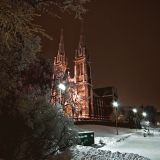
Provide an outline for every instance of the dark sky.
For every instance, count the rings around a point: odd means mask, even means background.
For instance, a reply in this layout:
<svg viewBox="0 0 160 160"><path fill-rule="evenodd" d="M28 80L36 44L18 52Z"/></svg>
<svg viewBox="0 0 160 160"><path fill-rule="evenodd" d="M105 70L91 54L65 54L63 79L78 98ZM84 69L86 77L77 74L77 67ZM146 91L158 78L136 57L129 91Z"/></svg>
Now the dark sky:
<svg viewBox="0 0 160 160"><path fill-rule="evenodd" d="M90 56L92 62L91 67L93 82L93 88L97 88L109 86L114 86L117 88L119 97L119 103L124 106L131 105L129 106L151 105L156 106L160 112L160 43L160 0L92 0L84 6L90 10L83 16L84 22L84 27L87 46ZM73 70L75 50L77 50L81 25L79 20L75 18L73 13L69 14L68 12L62 13L55 9L55 13L61 17L61 19L52 17L48 15L43 15L35 20L46 30L46 33L53 37L53 42L44 37L42 40L42 52L47 56L53 59L57 54L60 32L63 27L64 30L64 39L66 55L69 60L69 67L71 71L71 75L73 76Z"/></svg>

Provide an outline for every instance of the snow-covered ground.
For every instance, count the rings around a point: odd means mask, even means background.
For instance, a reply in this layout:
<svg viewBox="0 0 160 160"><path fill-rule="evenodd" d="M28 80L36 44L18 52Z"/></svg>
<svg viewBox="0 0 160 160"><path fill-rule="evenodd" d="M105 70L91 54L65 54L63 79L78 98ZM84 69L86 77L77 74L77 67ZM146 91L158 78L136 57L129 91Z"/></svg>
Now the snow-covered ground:
<svg viewBox="0 0 160 160"><path fill-rule="evenodd" d="M143 129L136 132L136 129L118 128L119 134L120 135L116 135L116 131L115 127L104 126L96 125L78 125L77 128L81 131L85 130L86 131L94 131L95 135L95 143L98 144L100 139L106 144L104 146L100 148L96 148L84 146L77 145L76 147L72 147L71 149L72 155L72 160L121 160L150 160L148 159L155 160L160 160L160 136L158 132L158 130L150 128L154 135L153 137L144 137L143 134Z"/></svg>

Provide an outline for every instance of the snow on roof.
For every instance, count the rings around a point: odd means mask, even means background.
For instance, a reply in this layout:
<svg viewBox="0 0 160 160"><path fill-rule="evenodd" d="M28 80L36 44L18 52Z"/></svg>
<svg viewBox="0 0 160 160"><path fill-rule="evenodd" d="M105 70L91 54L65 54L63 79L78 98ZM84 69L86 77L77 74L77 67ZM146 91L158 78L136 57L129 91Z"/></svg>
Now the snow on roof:
<svg viewBox="0 0 160 160"><path fill-rule="evenodd" d="M78 132L79 134L84 133L94 133L94 131L82 131Z"/></svg>

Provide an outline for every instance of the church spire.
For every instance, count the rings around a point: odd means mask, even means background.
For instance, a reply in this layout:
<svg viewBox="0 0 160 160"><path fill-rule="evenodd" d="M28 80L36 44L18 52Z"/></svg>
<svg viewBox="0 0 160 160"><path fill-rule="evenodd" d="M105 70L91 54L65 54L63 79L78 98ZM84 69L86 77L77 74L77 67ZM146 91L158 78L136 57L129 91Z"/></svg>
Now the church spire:
<svg viewBox="0 0 160 160"><path fill-rule="evenodd" d="M63 55L65 55L64 46L64 42L63 33L63 29L61 29L60 41L59 46L58 54Z"/></svg>
<svg viewBox="0 0 160 160"><path fill-rule="evenodd" d="M84 98L83 99L81 104L82 106L82 112L81 117L88 118L92 109L93 111L92 88L91 70L91 69L89 56L86 45L84 33L83 20L81 20L81 29L79 42L78 46L78 50L76 52L74 70L74 78L76 83L77 89L77 95ZM87 98L87 102L86 100Z"/></svg>
<svg viewBox="0 0 160 160"><path fill-rule="evenodd" d="M66 58L65 57L64 43L63 30L64 29L61 29L60 40L58 52L57 57L54 58L54 64L61 63L67 65L67 63L68 63Z"/></svg>
<svg viewBox="0 0 160 160"><path fill-rule="evenodd" d="M85 39L84 32L83 19L81 21L81 31L79 43L79 48L83 48L86 47Z"/></svg>
<svg viewBox="0 0 160 160"><path fill-rule="evenodd" d="M81 21L81 30L79 42L78 49L78 51L76 51L76 57L75 55L76 58L86 56L87 53L87 49L85 39L84 32L83 19Z"/></svg>

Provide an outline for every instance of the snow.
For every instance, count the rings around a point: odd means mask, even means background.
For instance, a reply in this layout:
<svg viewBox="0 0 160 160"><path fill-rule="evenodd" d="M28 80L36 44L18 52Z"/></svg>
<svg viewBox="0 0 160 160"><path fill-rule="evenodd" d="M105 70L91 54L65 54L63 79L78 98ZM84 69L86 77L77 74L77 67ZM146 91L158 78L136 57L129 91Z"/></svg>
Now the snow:
<svg viewBox="0 0 160 160"><path fill-rule="evenodd" d="M80 133L94 133L94 131L79 131L81 132L77 132Z"/></svg>
<svg viewBox="0 0 160 160"><path fill-rule="evenodd" d="M79 131L94 131L95 133L95 143L99 145L100 139L105 145L100 148L95 148L87 146L82 146L78 145L70 149L72 156L71 160L151 160L160 160L160 156L159 152L160 148L160 136L158 130L151 128L150 129L154 136L149 136L145 137L143 136L144 130L142 129L137 131L137 133L135 129L122 128L118 128L119 134L120 135L116 135L116 128L114 127L95 125L78 125L77 127Z"/></svg>
<svg viewBox="0 0 160 160"><path fill-rule="evenodd" d="M134 159L139 160L150 160L149 158L145 158L136 154L130 153L121 153L117 151L118 152L112 152L108 150L101 150L89 147L79 146L75 147L77 148L72 150L72 155L74 157L70 160L136 160Z"/></svg>

